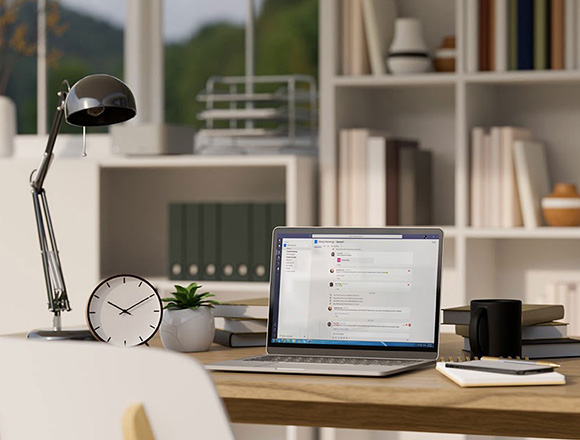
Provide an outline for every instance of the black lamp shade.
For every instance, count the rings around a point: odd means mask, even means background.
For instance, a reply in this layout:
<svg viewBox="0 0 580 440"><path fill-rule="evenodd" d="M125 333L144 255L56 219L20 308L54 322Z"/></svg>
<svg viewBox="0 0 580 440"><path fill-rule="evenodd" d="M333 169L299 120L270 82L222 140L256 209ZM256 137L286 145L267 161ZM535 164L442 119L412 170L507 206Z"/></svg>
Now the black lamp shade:
<svg viewBox="0 0 580 440"><path fill-rule="evenodd" d="M97 74L88 76L78 81L69 91L65 103L65 119L69 124L77 126L101 126L114 124L126 121L136 116L136 105L134 96L128 86L116 77L103 74Z"/></svg>

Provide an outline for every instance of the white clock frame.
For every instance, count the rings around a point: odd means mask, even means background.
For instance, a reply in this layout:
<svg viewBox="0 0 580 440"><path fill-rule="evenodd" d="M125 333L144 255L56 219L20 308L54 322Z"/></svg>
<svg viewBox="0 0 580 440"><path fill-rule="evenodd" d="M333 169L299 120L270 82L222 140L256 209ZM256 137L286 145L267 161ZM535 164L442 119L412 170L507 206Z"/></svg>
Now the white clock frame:
<svg viewBox="0 0 580 440"><path fill-rule="evenodd" d="M93 291L88 300L86 310L86 318L89 329L97 340L117 346L135 346L146 344L157 332L161 324L163 313L163 305L160 297L154 286L145 279L139 276L130 274L118 274L110 277L102 281Z"/></svg>

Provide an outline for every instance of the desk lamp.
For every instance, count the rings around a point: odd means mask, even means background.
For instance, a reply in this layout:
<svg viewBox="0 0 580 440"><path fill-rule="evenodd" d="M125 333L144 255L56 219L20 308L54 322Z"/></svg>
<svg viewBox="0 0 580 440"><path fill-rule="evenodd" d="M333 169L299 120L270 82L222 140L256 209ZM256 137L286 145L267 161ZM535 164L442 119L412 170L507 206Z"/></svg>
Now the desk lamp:
<svg viewBox="0 0 580 440"><path fill-rule="evenodd" d="M79 81L71 88L67 80L63 81L61 88L57 95L59 99L58 106L52 124L43 158L38 169L33 171L30 178L47 293L49 310L53 313L53 329L31 331L27 337L50 339L93 339L88 330L62 330L61 317L62 312L71 310L65 284L54 231L43 184L52 161L55 143L63 118L71 125L84 127L91 126L104 126L127 121L136 115L136 106L133 94L127 85L115 77L101 74L87 76ZM83 131L83 156L86 156L86 145Z"/></svg>

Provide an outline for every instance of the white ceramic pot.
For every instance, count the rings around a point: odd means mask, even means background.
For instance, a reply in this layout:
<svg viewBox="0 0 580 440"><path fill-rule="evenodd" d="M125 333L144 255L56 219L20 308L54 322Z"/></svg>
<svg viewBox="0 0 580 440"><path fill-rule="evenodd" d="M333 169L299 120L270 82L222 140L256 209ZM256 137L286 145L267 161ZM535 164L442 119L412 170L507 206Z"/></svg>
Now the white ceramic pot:
<svg viewBox="0 0 580 440"><path fill-rule="evenodd" d="M421 23L418 19L410 18L398 18L395 23L395 29L393 42L389 50L389 56L387 60L387 67L392 74L404 74L428 72L432 70L432 63L428 53L427 47L423 39Z"/></svg>
<svg viewBox="0 0 580 440"><path fill-rule="evenodd" d="M12 156L14 147L14 140L16 133L16 107L13 101L7 96L0 95L0 157L7 157Z"/></svg>
<svg viewBox="0 0 580 440"><path fill-rule="evenodd" d="M203 306L196 309L164 310L160 331L161 340L165 348L176 351L183 352L194 352L207 351L211 346L214 338L215 330L213 312L213 308Z"/></svg>

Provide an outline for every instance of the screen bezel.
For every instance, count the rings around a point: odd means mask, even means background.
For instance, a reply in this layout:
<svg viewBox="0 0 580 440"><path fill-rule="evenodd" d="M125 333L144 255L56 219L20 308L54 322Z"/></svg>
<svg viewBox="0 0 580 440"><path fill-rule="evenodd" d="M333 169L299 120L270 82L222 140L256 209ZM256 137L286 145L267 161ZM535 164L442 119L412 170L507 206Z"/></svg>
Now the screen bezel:
<svg viewBox="0 0 580 440"><path fill-rule="evenodd" d="M280 343L271 342L272 328L274 321L274 307L269 307L269 314L266 345L268 354L294 354L318 356L331 356L417 359L434 360L438 357L440 317L441 281L443 250L443 230L439 228L351 228L329 227L278 227L273 230L272 236L269 296L271 306L279 294L276 269L276 244L280 235L289 234L341 234L364 235L385 235L389 234L410 235L439 235L439 247L437 267L437 279L434 336L434 347L403 347L340 345L340 348L324 344Z"/></svg>

